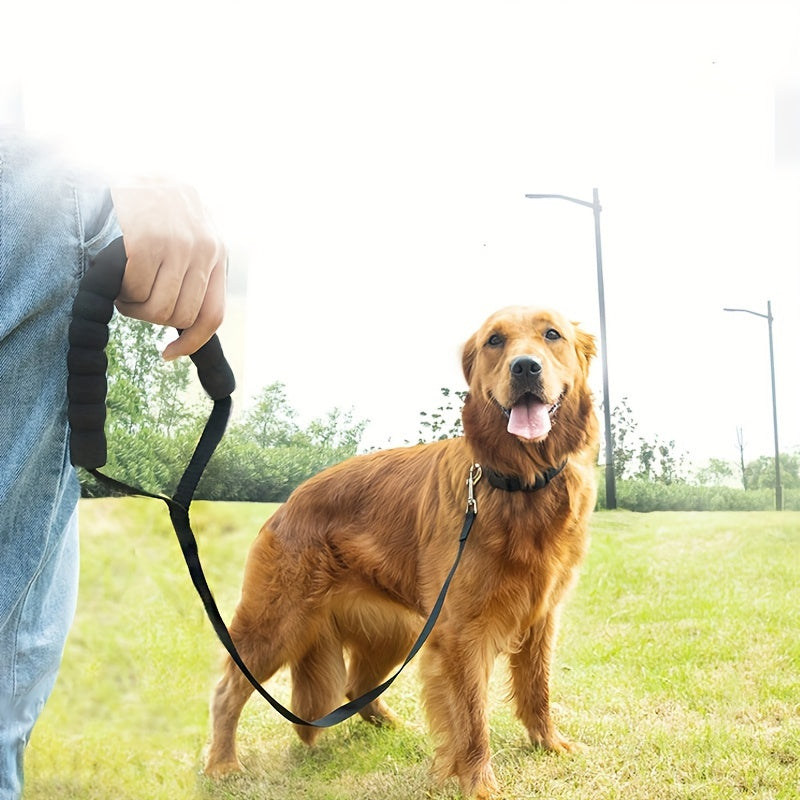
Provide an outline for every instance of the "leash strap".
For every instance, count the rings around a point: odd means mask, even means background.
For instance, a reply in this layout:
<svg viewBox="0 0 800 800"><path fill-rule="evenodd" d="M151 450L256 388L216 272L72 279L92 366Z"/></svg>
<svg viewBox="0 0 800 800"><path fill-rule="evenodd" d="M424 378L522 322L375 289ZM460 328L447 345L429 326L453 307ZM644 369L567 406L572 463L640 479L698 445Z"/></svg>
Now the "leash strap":
<svg viewBox="0 0 800 800"><path fill-rule="evenodd" d="M394 674L381 684L357 698L352 700L317 720L309 721L300 718L271 696L249 671L236 650L228 632L214 607L215 615L208 613L217 634L231 657L256 691L279 713L289 721L295 724L320 728L328 728L340 723L354 715L376 699L389 688L421 648L433 629L444 603L451 582L461 559L467 539L476 515L475 511L471 509L467 512L460 536L458 552L430 614L421 632L404 661ZM209 613L209 605L205 609Z"/></svg>
<svg viewBox="0 0 800 800"><path fill-rule="evenodd" d="M432 631L441 611L451 582L459 564L470 532L477 514L477 507L473 499L467 510L460 536L457 554L423 629L402 664L392 676L375 688L316 720L308 721L296 715L268 693L252 674L238 652L217 606L201 565L197 543L189 518L189 507L198 481L224 431L230 407L230 398L215 402L212 413L190 463L181 480L178 489L172 498L138 489L103 474L96 469L88 470L94 477L118 492L128 495L140 495L165 502L193 584L202 602L209 620L218 638L236 665L258 694L286 719L294 724L322 728L332 727L356 714L388 689L422 647ZM474 484L470 482L470 493Z"/></svg>
<svg viewBox="0 0 800 800"><path fill-rule="evenodd" d="M119 293L127 261L121 237L99 253L82 280L74 304L69 333L68 371L68 416L71 428L70 443L71 460L74 465L83 467L99 481L120 494L161 500L167 505L171 521L192 581L217 636L234 662L256 691L280 714L294 724L324 728L338 724L357 713L387 690L427 640L441 612L450 584L459 564L477 512L473 489L481 474L479 465L471 466L468 482L468 503L456 557L427 620L404 662L391 677L370 691L314 721L307 721L297 716L271 696L251 673L238 652L217 606L201 565L196 538L190 524L189 509L200 478L225 431L230 414L235 380L216 336L192 356L202 385L215 404L190 461L172 497L149 492L117 480L100 472L107 459L107 445L104 428L106 414L107 360L104 350L108 340L108 324L114 312L114 300Z"/></svg>

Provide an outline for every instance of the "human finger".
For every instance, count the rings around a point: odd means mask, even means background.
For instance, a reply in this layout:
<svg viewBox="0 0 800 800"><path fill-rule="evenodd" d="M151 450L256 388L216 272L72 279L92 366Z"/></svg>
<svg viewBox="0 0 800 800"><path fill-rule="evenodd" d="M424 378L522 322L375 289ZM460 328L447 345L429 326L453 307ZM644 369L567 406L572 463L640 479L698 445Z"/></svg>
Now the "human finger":
<svg viewBox="0 0 800 800"><path fill-rule="evenodd" d="M209 279L200 309L191 325L182 330L178 338L169 344L163 352L164 359L171 360L182 355L190 355L195 352L207 342L220 326L224 316L226 296L226 259L221 259L213 270Z"/></svg>

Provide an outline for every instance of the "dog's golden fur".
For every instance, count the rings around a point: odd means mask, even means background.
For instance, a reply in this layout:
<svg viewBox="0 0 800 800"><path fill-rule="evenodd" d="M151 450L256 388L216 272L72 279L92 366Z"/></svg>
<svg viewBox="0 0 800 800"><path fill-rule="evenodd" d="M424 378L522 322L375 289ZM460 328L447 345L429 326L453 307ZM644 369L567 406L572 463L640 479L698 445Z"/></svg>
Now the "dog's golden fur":
<svg viewBox="0 0 800 800"><path fill-rule="evenodd" d="M463 411L464 437L358 456L325 471L303 484L264 525L249 554L240 602L229 630L252 674L264 682L282 665L290 664L293 684L292 709L302 718L315 719L379 684L409 651L454 559L466 506L469 465L479 462L485 473L476 490L479 513L439 620L420 655L425 707L436 745L434 773L438 778L457 777L466 796L486 799L498 789L490 761L486 684L497 655L508 653L515 709L534 744L559 752L577 747L560 734L550 717L549 676L559 608L587 547L587 521L595 502L594 467L597 449L597 424L587 383L588 364L595 353L594 339L556 312L514 307L493 314L463 347L463 369L469 388ZM239 716L252 688L229 659L212 701L213 731L206 772L218 776L239 768L234 741ZM532 485L540 474L567 461L565 467L545 488L534 492L497 489L486 480L488 469ZM546 406L532 434L509 433L509 408L528 402ZM379 699L360 713L377 724L394 720L391 710ZM302 740L312 745L320 729L297 726ZM520 371L532 372L523 386Z"/></svg>

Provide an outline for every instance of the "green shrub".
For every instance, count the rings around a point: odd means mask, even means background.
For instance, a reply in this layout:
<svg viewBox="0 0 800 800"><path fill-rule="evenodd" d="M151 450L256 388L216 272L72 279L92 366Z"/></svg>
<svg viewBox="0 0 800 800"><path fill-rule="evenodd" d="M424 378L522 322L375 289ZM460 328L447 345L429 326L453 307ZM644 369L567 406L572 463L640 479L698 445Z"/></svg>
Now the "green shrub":
<svg viewBox="0 0 800 800"><path fill-rule="evenodd" d="M640 512L665 511L761 511L774 509L774 490L764 489L749 491L727 487L704 487L681 483L666 484L641 480L623 480L616 483L617 504L619 508ZM800 491L793 489L785 489L783 498L785 510L800 510ZM598 497L598 508L606 508L605 498L601 481Z"/></svg>

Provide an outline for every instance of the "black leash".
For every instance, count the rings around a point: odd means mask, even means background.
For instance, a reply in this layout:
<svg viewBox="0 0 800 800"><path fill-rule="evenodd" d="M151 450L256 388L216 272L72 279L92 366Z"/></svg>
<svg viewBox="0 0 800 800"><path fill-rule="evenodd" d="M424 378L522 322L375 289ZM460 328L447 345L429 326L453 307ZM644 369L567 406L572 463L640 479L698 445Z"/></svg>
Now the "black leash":
<svg viewBox="0 0 800 800"><path fill-rule="evenodd" d="M425 625L405 660L395 673L380 685L317 720L307 721L293 714L268 693L249 670L239 654L219 611L202 569L196 538L190 525L189 508L203 471L224 434L230 414L235 380L216 335L192 357L201 383L215 404L192 457L172 497L149 492L114 479L98 471L107 461L107 444L104 430L107 388L105 347L108 341L108 327L121 286L126 260L122 238L114 241L97 256L82 279L74 302L69 334L68 371L68 415L71 428L70 449L72 465L84 467L96 479L120 494L153 498L165 502L192 581L216 634L232 659L257 692L291 723L322 728L332 726L353 716L387 690L427 640L438 618L477 513L473 488L482 475L479 465L470 466L466 516L459 539L458 552Z"/></svg>

